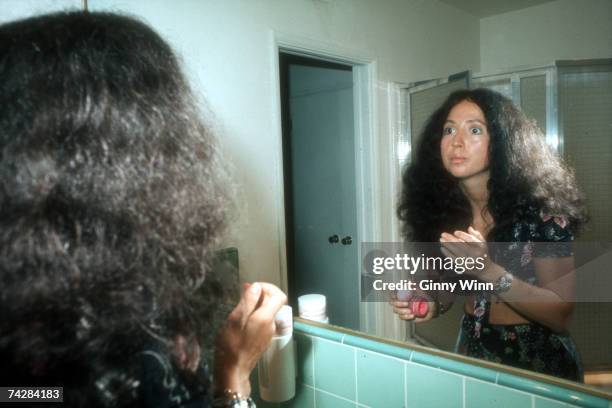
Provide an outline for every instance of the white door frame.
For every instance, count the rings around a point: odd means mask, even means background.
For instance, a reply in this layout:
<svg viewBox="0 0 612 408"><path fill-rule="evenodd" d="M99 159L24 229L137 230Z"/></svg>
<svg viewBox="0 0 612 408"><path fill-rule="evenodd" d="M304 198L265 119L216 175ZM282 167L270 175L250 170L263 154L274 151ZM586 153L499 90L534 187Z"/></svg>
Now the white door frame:
<svg viewBox="0 0 612 408"><path fill-rule="evenodd" d="M277 144L275 159L275 174L276 190L281 194L277 201L276 214L278 227L280 279L282 289L287 291L287 260L283 164L281 114L281 99L279 61L280 52L349 65L353 66L354 92L353 96L354 106L356 197L357 221L357 236L354 242L357 246L358 262L361 268L361 242L374 242L380 240L380 201L376 191L376 183L379 182L377 165L379 154L377 143L377 106L375 99L377 72L376 60L372 57L326 43L271 31L271 81L275 95L274 120ZM364 328L367 321L368 307L360 301L360 329ZM361 294L361 277L360 270L356 270L355 277L359 283L359 290Z"/></svg>

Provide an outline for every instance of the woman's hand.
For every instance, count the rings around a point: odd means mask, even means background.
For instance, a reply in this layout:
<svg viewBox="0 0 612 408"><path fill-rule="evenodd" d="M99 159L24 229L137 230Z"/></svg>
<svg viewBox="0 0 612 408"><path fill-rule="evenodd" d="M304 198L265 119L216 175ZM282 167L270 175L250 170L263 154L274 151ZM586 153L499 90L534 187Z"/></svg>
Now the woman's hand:
<svg viewBox="0 0 612 408"><path fill-rule="evenodd" d="M452 258L460 258L483 259L484 268L480 269L475 267L471 268L464 267L467 274L475 276L487 281L494 280L498 277L501 271L500 267L491 261L489 257L486 241L482 234L477 230L470 226L466 232L462 231L455 231L454 234L446 233L441 233L440 241L442 244L441 252L446 256Z"/></svg>
<svg viewBox="0 0 612 408"><path fill-rule="evenodd" d="M416 317L413 313L411 307L412 301L404 301L398 299L395 293L391 295L391 300L388 302L393 306L393 310L398 316L402 320L409 321L413 321L416 323L427 321L433 319L437 314L437 306L436 302L430 301L427 302L428 307L428 311L426 315L422 317Z"/></svg>
<svg viewBox="0 0 612 408"><path fill-rule="evenodd" d="M221 392L227 389L248 396L251 390L249 377L261 355L267 348L276 329L274 319L275 315L287 300L286 295L277 287L268 283L255 283L251 285L246 285L239 303L228 316L226 323L217 337L215 356L215 387L217 392Z"/></svg>
<svg viewBox="0 0 612 408"><path fill-rule="evenodd" d="M563 258L534 258L534 264L538 285L527 283L514 276L511 287L508 291L497 294L498 298L526 319L544 325L557 332L566 331L573 308L573 299L574 282L573 278L574 264L573 256ZM441 250L445 256L456 258L461 257L485 257L485 266L482 270L474 269L465 271L469 274L473 275L486 282L495 282L506 273L503 267L489 260L485 239L479 231L469 227L467 232L457 231L453 234L443 233L440 240L443 246Z"/></svg>

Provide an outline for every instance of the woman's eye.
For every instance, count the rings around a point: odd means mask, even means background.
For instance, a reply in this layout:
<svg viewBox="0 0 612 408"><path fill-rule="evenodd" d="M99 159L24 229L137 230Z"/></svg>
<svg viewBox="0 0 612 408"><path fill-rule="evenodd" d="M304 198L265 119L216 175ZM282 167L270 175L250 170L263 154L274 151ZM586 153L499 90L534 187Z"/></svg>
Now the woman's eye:
<svg viewBox="0 0 612 408"><path fill-rule="evenodd" d="M455 133L455 129L451 127L447 127L443 129L443 135L449 135Z"/></svg>
<svg viewBox="0 0 612 408"><path fill-rule="evenodd" d="M470 131L471 134L478 135L483 133L482 129L480 128L471 128Z"/></svg>

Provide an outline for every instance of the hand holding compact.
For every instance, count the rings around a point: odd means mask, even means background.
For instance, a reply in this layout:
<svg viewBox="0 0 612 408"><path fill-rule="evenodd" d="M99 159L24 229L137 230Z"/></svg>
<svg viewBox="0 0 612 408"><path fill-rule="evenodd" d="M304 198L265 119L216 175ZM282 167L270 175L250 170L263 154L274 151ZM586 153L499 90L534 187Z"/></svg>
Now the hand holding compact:
<svg viewBox="0 0 612 408"><path fill-rule="evenodd" d="M267 348L276 330L274 318L279 309L286 303L287 297L279 288L271 284L257 282L250 285L246 284L240 301L229 315L225 325L220 332L217 338L215 356L215 386L218 392L228 389L246 396L250 395L250 388L249 377L261 355Z"/></svg>
<svg viewBox="0 0 612 408"><path fill-rule="evenodd" d="M393 307L393 311L397 314L400 319L407 321L413 321L417 323L430 320L437 315L437 307L436 302L428 301L428 297L415 296L410 299L404 299L400 297L395 293L393 293L389 302ZM418 309L427 309L424 315L420 314Z"/></svg>

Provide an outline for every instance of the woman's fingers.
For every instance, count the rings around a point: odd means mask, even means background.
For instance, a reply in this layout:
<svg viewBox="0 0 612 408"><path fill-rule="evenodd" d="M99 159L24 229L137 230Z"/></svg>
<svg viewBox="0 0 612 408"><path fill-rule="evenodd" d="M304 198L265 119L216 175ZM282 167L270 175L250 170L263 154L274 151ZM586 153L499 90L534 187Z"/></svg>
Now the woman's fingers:
<svg viewBox="0 0 612 408"><path fill-rule="evenodd" d="M466 244L461 241L446 241L441 238L440 243L442 244L441 249L446 249L446 256L451 257L458 257L463 256L464 250L461 246Z"/></svg>
<svg viewBox="0 0 612 408"><path fill-rule="evenodd" d="M253 312L254 316L273 319L276 314L287 301L287 296L278 288L272 284L262 283L256 283L253 285L259 285L261 286L265 296L264 301L258 309Z"/></svg>
<svg viewBox="0 0 612 408"><path fill-rule="evenodd" d="M460 239L466 242L480 242L480 241L475 234L468 233L461 231L456 231L454 235L459 239ZM470 230L469 228L468 231Z"/></svg>
<svg viewBox="0 0 612 408"><path fill-rule="evenodd" d="M240 328L244 327L249 317L258 306L261 300L262 294L262 286L256 283L254 284L245 284L243 287L243 291L239 302L228 316L227 321L231 324L239 326Z"/></svg>
<svg viewBox="0 0 612 408"><path fill-rule="evenodd" d="M389 302L393 308L394 313L398 314L399 315L405 315L412 312L411 311L410 306L410 302L404 301L391 301L393 302Z"/></svg>
<svg viewBox="0 0 612 408"><path fill-rule="evenodd" d="M394 307L393 310L398 316L400 318L404 320L413 320L415 317L411 310L406 308L402 308Z"/></svg>
<svg viewBox="0 0 612 408"><path fill-rule="evenodd" d="M410 306L409 302L405 301L401 301L396 300L388 302L392 305L392 306L400 308L406 308Z"/></svg>
<svg viewBox="0 0 612 408"><path fill-rule="evenodd" d="M460 236L464 238L466 242L472 242L475 243L468 246L469 252L471 256L482 256L486 251L486 241L482 234L477 230L471 226L468 229L468 235L462 232L458 232Z"/></svg>
<svg viewBox="0 0 612 408"><path fill-rule="evenodd" d="M447 251L442 253L448 257L475 257L482 256L486 251L486 242L480 232L470 226L467 233L463 231L455 231L453 235L446 233L442 233L440 240L443 246Z"/></svg>
<svg viewBox="0 0 612 408"><path fill-rule="evenodd" d="M279 288L276 286L270 283L262 282L258 282L258 284L262 286L263 291L271 298L274 298L286 303L287 297L285 293Z"/></svg>
<svg viewBox="0 0 612 408"><path fill-rule="evenodd" d="M282 306L286 303L287 299L286 295L278 288L272 284L256 282L252 284L245 284L243 293L239 303L229 315L227 320L244 328L252 314L258 320L263 319L272 321L275 315Z"/></svg>
<svg viewBox="0 0 612 408"><path fill-rule="evenodd" d="M418 322L424 320L416 317L413 313L411 307L412 302L406 301L392 301L388 303L390 303L393 307L393 312L398 315L399 318L406 321L414 321Z"/></svg>
<svg viewBox="0 0 612 408"><path fill-rule="evenodd" d="M447 249L450 253L449 257L455 257L462 256L464 251L461 246L465 244L465 241L460 238L456 234L450 234L445 232L441 234L440 241L442 243L443 247Z"/></svg>
<svg viewBox="0 0 612 408"><path fill-rule="evenodd" d="M471 226L468 228L468 232L475 236L483 242L487 241L483 238L485 237L481 234L482 233Z"/></svg>
<svg viewBox="0 0 612 408"><path fill-rule="evenodd" d="M462 242L462 240L455 235L444 232L441 235L440 241L445 242Z"/></svg>

